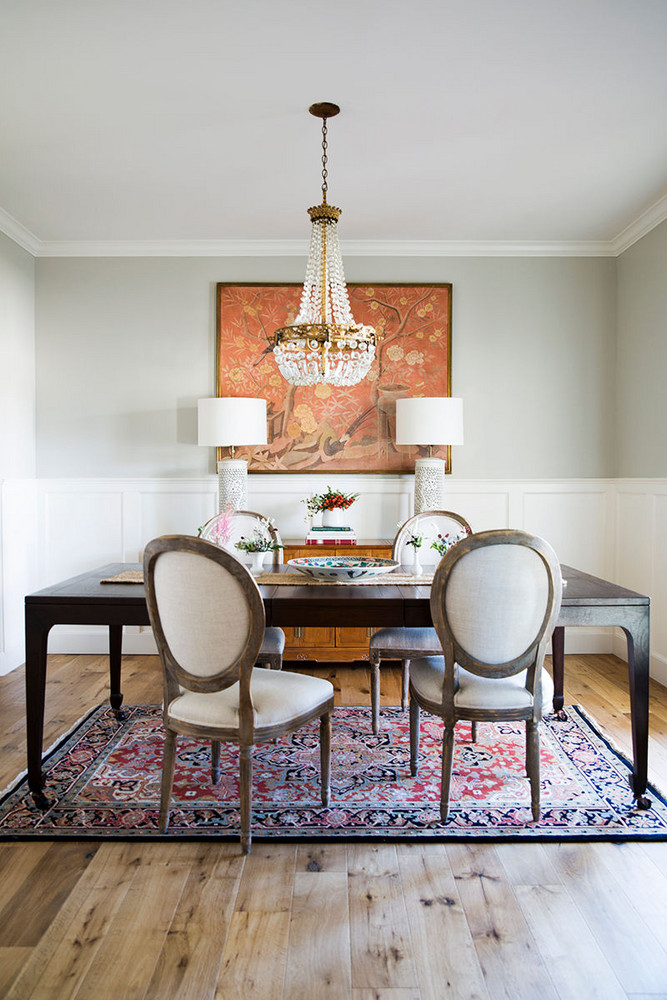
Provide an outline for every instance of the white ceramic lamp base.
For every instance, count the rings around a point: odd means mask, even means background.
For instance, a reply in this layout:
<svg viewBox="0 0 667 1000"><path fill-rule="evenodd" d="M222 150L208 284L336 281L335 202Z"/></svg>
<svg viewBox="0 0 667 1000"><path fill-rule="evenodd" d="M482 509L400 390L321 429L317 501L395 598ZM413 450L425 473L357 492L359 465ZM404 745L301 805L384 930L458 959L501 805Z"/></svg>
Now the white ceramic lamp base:
<svg viewBox="0 0 667 1000"><path fill-rule="evenodd" d="M445 464L442 459L434 458L422 458L415 461L415 496L414 513L421 513L428 510L441 510L444 487Z"/></svg>
<svg viewBox="0 0 667 1000"><path fill-rule="evenodd" d="M238 459L225 459L217 463L219 492L218 500L219 508L219 513L229 509L234 510L247 510L247 461Z"/></svg>

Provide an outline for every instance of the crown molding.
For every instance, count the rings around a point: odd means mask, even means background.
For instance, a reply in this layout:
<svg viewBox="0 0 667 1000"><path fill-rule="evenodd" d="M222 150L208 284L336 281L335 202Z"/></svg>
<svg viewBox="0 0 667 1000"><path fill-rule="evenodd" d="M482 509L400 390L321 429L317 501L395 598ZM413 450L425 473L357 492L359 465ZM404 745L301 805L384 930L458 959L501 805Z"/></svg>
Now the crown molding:
<svg viewBox="0 0 667 1000"><path fill-rule="evenodd" d="M618 256L667 218L667 194L654 204L611 241L576 241L532 242L381 240L358 240L340 241L344 257L614 257ZM228 240L42 241L0 207L0 231L37 258L84 257L306 257L308 252L308 240Z"/></svg>
<svg viewBox="0 0 667 1000"><path fill-rule="evenodd" d="M41 257L278 257L295 256L305 258L308 252L308 240L193 240L187 241L45 241L40 243L35 255ZM575 242L496 242L392 240L342 240L341 247L344 257L488 257L493 256L516 257L551 257L614 256L612 243L603 241Z"/></svg>
<svg viewBox="0 0 667 1000"><path fill-rule="evenodd" d="M622 253L657 226L667 219L667 194L651 206L619 234L612 242L616 257Z"/></svg>
<svg viewBox="0 0 667 1000"><path fill-rule="evenodd" d="M24 249L34 256L39 256L40 249L42 245L41 241L36 236L0 207L0 232L2 232Z"/></svg>

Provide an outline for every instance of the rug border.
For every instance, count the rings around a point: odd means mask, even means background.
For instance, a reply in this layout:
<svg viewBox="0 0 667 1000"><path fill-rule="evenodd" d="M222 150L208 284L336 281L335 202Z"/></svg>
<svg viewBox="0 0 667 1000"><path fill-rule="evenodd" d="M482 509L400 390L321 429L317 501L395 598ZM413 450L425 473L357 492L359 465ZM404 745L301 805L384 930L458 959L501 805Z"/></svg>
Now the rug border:
<svg viewBox="0 0 667 1000"><path fill-rule="evenodd" d="M470 843L475 844L520 843L545 843L662 842L667 841L667 831L628 832L624 831L602 833L593 829L590 833L572 834L560 838L552 834L533 834L527 838L522 832L473 834L469 832L432 834L427 837L416 833L394 836L385 834L315 833L306 837L286 834L276 837L253 832L252 843L270 844L275 842L300 844L319 843L369 843L424 844ZM10 833L0 831L0 843L31 841L62 841L94 843L129 843L239 842L239 832L220 833L217 837L191 833L143 833L110 835L97 833L78 833L72 836L30 832ZM632 763L627 755L603 732L596 719L578 704L566 706L566 711L573 711L596 738L602 742L613 756L631 770ZM44 764L60 750L64 743L81 728L96 714L106 712L110 706L105 701L86 712L44 752L42 760ZM0 794L0 806L27 781L27 770L23 770ZM651 782L647 782L646 794L655 796L667 809L667 797ZM336 706L344 708L366 708L369 706ZM125 708L142 707L138 705Z"/></svg>

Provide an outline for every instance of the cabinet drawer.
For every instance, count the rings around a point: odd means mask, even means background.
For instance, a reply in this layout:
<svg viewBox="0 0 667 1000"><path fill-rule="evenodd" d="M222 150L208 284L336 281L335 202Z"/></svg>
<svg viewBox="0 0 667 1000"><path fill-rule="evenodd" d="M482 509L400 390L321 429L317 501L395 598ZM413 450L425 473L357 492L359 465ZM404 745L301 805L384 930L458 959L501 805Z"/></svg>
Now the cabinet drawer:
<svg viewBox="0 0 667 1000"><path fill-rule="evenodd" d="M335 646L335 633L336 631L334 627L284 627L286 639L286 646L292 647L311 646Z"/></svg>

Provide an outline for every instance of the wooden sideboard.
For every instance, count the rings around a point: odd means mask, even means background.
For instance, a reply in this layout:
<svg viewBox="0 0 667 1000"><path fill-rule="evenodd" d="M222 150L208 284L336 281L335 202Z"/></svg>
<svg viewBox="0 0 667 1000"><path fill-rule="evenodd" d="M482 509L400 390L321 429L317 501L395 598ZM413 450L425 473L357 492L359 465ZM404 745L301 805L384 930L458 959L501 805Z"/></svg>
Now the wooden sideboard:
<svg viewBox="0 0 667 1000"><path fill-rule="evenodd" d="M309 660L329 662L342 662L369 659L369 637L377 629L357 627L285 627L286 643L284 660ZM379 558L392 558L392 541L387 539L375 540L359 539L355 545L305 545L303 541L284 541L284 562L294 558L333 555L369 556Z"/></svg>

